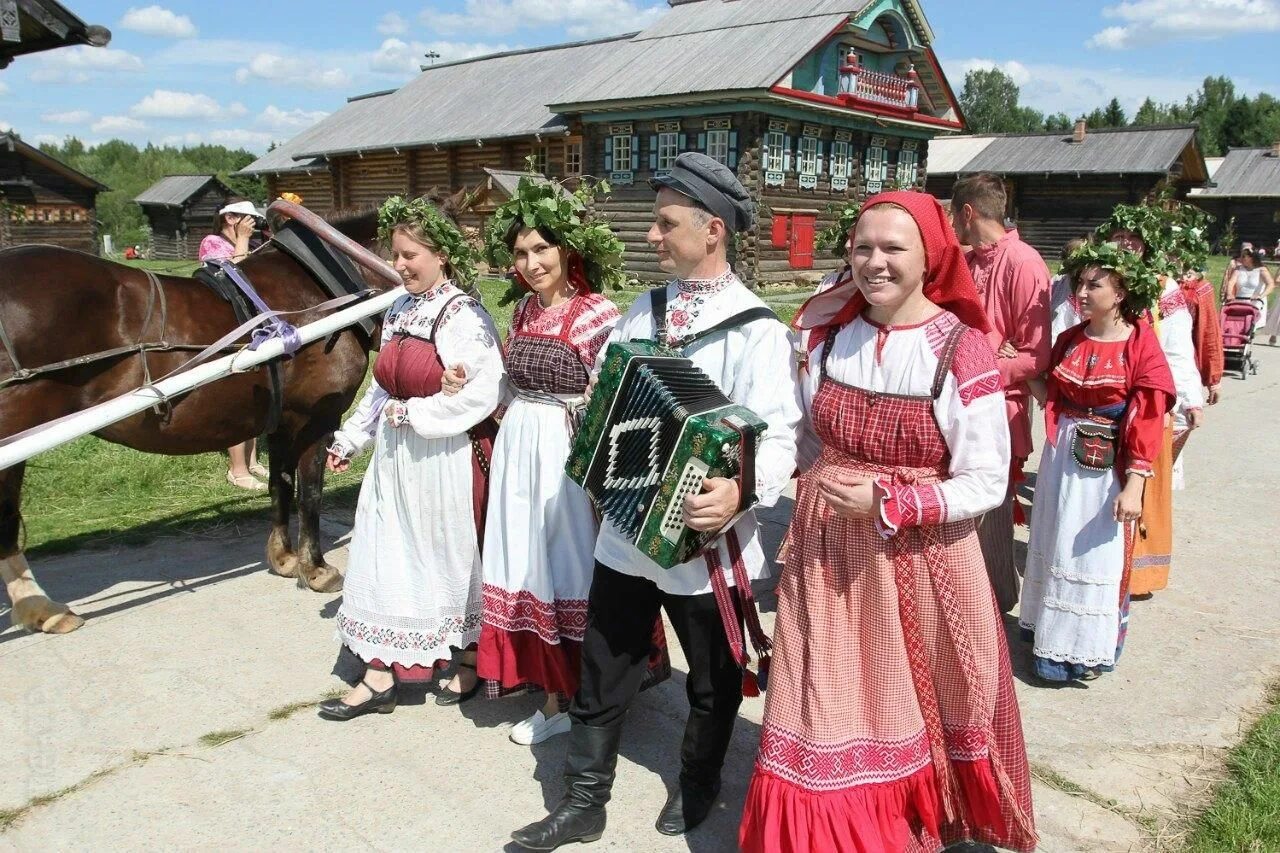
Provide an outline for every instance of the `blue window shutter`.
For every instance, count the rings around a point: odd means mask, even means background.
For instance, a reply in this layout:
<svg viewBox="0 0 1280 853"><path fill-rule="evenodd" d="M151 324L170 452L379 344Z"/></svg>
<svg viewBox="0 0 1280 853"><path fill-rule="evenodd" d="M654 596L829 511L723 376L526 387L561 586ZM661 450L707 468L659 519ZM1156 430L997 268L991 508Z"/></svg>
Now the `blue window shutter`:
<svg viewBox="0 0 1280 853"><path fill-rule="evenodd" d="M793 162L799 158L793 158L793 141L791 136L784 136L783 172L790 172L793 168Z"/></svg>
<svg viewBox="0 0 1280 853"><path fill-rule="evenodd" d="M690 150L692 135L693 134L685 133L681 135L681 141L680 148L681 152Z"/></svg>
<svg viewBox="0 0 1280 853"><path fill-rule="evenodd" d="M816 159L816 174L820 175L824 174L824 151L825 147L820 141L817 146Z"/></svg>
<svg viewBox="0 0 1280 853"><path fill-rule="evenodd" d="M650 171L656 171L658 167L658 136L652 134L649 138L649 165Z"/></svg>
<svg viewBox="0 0 1280 853"><path fill-rule="evenodd" d="M738 131L730 131L729 136L728 167L736 169L738 158Z"/></svg>
<svg viewBox="0 0 1280 853"><path fill-rule="evenodd" d="M604 172L613 172L613 136L606 136L604 142Z"/></svg>
<svg viewBox="0 0 1280 853"><path fill-rule="evenodd" d="M639 149L640 137L637 135L633 135L632 139L631 170L634 172L639 170Z"/></svg>
<svg viewBox="0 0 1280 853"><path fill-rule="evenodd" d="M698 134L697 150L703 153L707 153L707 136L705 132Z"/></svg>

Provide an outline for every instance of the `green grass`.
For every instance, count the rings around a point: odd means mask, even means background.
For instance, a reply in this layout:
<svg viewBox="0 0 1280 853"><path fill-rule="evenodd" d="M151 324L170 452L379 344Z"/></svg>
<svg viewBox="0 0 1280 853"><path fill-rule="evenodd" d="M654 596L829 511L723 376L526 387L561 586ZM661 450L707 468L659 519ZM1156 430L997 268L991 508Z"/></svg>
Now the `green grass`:
<svg viewBox="0 0 1280 853"><path fill-rule="evenodd" d="M1194 823L1185 848L1192 853L1220 853L1224 851L1259 852L1280 850L1280 684L1275 684L1270 692L1269 709L1254 725L1241 743L1232 750L1227 760L1228 779L1215 790L1212 804Z"/></svg>

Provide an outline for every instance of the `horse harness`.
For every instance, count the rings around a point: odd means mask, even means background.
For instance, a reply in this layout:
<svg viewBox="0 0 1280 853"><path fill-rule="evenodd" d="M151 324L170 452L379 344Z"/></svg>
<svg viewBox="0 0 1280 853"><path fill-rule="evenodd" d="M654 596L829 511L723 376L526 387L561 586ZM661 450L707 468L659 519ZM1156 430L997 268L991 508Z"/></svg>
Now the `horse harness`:
<svg viewBox="0 0 1280 853"><path fill-rule="evenodd" d="M39 378L47 374L124 356L139 355L141 359L145 387L153 384L147 354L151 352L206 351L206 345L175 343L167 341L167 301L163 285L152 271L143 270L149 286L147 305L137 342L32 368L23 367L12 341L0 319L0 343L14 368L12 373L0 379L0 389ZM295 221L288 221L276 232L272 241L278 249L298 263L331 298L353 295L365 289L359 271L345 255L335 251L309 229ZM240 269L229 262L199 268L192 276L232 306L238 325L259 316L258 307L265 307ZM279 358L267 364L271 401L265 432L273 432L278 424L283 404L283 375ZM355 326L367 345L374 339L376 321L367 317ZM167 420L169 405L167 398L153 407L153 411ZM158 341L146 341L153 324L158 325ZM234 353L240 346L228 344L215 351Z"/></svg>

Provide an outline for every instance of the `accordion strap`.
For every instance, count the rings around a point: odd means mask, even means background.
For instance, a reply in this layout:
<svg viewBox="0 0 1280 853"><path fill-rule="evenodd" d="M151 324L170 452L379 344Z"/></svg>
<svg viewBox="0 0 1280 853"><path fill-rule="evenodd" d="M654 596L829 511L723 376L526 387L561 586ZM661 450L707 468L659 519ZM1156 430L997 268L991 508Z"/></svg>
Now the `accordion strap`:
<svg viewBox="0 0 1280 853"><path fill-rule="evenodd" d="M666 285L651 290L651 307L655 328L654 340L673 349L682 350L702 339L718 332L739 327L760 319L778 319L776 314L766 306L756 306L734 314L703 331L668 341L666 316L668 300Z"/></svg>
<svg viewBox="0 0 1280 853"><path fill-rule="evenodd" d="M744 695L756 695L766 687L769 657L772 647L771 641L762 628L736 530L731 529L725 537L730 559L735 586L730 588L725 579L717 545L708 550L705 556L718 609L731 653L744 675ZM735 596L740 604L743 618L754 650L759 660L759 676L753 676L747 668L750 661L735 607Z"/></svg>

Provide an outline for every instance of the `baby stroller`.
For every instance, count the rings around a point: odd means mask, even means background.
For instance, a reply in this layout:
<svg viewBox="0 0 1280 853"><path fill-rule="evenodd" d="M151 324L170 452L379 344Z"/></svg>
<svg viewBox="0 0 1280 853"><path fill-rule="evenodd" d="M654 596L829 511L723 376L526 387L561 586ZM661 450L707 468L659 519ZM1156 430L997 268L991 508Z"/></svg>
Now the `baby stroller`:
<svg viewBox="0 0 1280 853"><path fill-rule="evenodd" d="M1251 300L1232 300L1223 305L1220 316L1224 354L1224 367L1228 370L1239 370L1242 381L1247 379L1249 375L1256 375L1258 371L1258 364L1252 352L1252 336L1260 315L1260 310L1257 304Z"/></svg>

